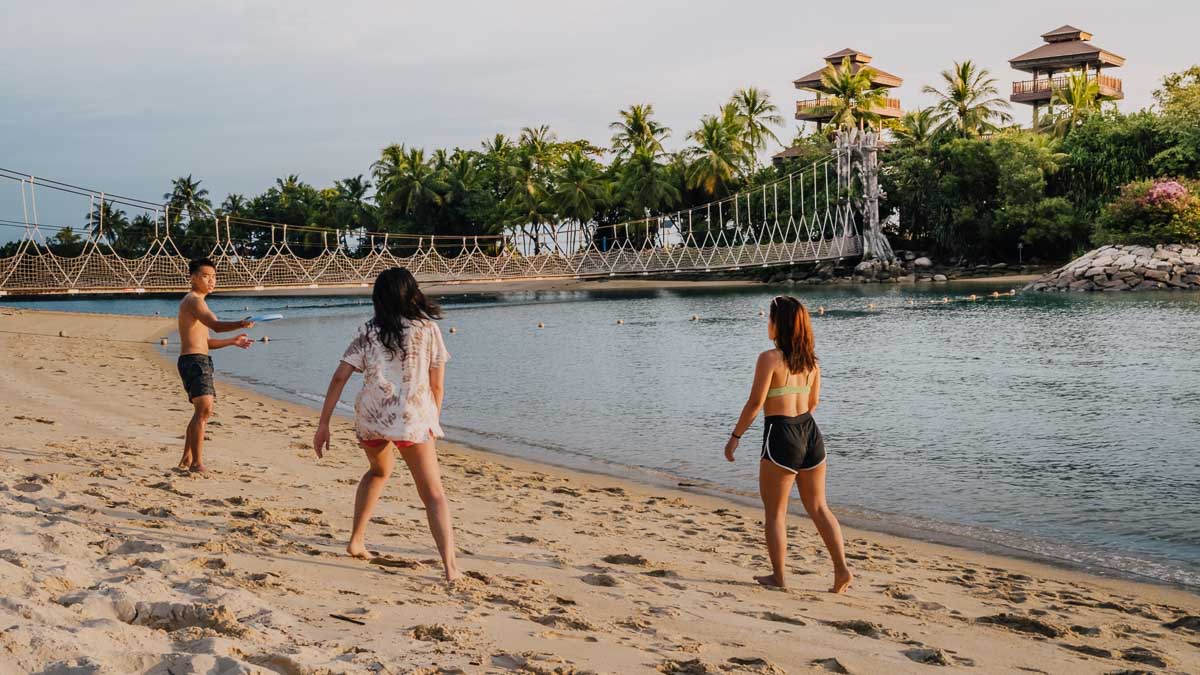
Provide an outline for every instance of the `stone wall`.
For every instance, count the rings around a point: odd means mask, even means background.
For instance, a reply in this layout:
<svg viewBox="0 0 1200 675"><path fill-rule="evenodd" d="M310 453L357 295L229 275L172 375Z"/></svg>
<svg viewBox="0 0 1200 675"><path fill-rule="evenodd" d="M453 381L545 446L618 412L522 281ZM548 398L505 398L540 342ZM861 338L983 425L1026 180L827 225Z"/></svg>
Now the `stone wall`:
<svg viewBox="0 0 1200 675"><path fill-rule="evenodd" d="M1110 245L1092 251L1028 285L1025 290L1042 291L1115 291L1183 289L1200 289L1200 246L1195 245L1123 246Z"/></svg>

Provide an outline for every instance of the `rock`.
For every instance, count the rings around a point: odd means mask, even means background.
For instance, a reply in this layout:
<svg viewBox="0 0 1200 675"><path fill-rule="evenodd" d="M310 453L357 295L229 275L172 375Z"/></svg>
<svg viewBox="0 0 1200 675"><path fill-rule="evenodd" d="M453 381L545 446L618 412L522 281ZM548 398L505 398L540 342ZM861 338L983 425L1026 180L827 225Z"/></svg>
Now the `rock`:
<svg viewBox="0 0 1200 675"><path fill-rule="evenodd" d="M1144 278L1155 281L1166 282L1170 279L1170 274L1164 271L1156 270L1148 270L1143 273Z"/></svg>
<svg viewBox="0 0 1200 675"><path fill-rule="evenodd" d="M933 266L932 261L927 257L920 257L913 260L913 266L920 268L929 268Z"/></svg>
<svg viewBox="0 0 1200 675"><path fill-rule="evenodd" d="M936 274L931 278L935 282L947 282L947 276L943 274Z"/></svg>
<svg viewBox="0 0 1200 675"><path fill-rule="evenodd" d="M991 265L991 270L1002 270L1007 269L1008 265L1003 262L1002 262Z"/></svg>

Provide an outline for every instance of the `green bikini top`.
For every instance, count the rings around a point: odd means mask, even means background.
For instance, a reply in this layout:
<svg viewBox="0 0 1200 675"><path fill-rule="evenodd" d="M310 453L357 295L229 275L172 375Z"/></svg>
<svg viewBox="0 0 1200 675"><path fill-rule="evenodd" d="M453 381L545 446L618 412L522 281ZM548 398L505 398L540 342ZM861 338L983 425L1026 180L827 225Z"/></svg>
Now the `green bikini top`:
<svg viewBox="0 0 1200 675"><path fill-rule="evenodd" d="M810 379L815 371L815 370L807 374L805 378L806 383L802 385L785 386L768 389L767 398L771 398L791 394L803 394L808 393L811 389Z"/></svg>

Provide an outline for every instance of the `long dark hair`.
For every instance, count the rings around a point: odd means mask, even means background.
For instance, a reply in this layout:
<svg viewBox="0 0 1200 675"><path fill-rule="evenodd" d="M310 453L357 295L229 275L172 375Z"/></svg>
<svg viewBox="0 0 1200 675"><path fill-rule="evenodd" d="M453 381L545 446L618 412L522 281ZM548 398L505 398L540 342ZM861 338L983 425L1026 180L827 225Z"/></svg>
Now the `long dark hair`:
<svg viewBox="0 0 1200 675"><path fill-rule="evenodd" d="M368 329L373 331L392 358L405 357L403 343L404 328L403 321L441 319L441 309L435 302L427 299L421 291L415 278L406 268L394 267L381 272L375 282L372 295L375 316L368 322Z"/></svg>
<svg viewBox="0 0 1200 675"><path fill-rule="evenodd" d="M770 317L775 326L776 334L774 341L777 347L782 351L790 373L808 372L816 368L817 362L814 347L814 340L810 317L806 308L797 298L789 296L777 296L770 305Z"/></svg>

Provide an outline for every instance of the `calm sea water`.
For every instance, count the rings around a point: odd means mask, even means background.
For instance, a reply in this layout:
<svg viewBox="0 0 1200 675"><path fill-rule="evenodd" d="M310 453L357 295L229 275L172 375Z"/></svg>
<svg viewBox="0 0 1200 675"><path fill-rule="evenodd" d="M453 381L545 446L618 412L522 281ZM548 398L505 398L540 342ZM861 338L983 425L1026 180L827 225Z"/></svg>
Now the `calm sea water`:
<svg viewBox="0 0 1200 675"><path fill-rule="evenodd" d="M610 472L700 482L748 496L755 492L760 423L746 436L738 463L725 463L721 449L748 391L755 355L770 346L760 312L779 291L798 292L809 306L828 309L814 321L823 373L823 403L815 414L828 440L830 502L869 523L897 525L1104 570L1200 587L1200 357L1200 296L1180 294L1021 295L992 299L985 294L1008 286L895 286L520 294L445 298L444 332L451 352L444 419L452 439L521 456ZM317 405L354 328L371 315L366 298L214 298L210 304L225 318L263 311L282 311L287 319L252 329L273 339L246 352L224 349L215 356L218 371L273 394ZM173 315L175 300L142 299L41 302L36 308Z"/></svg>

